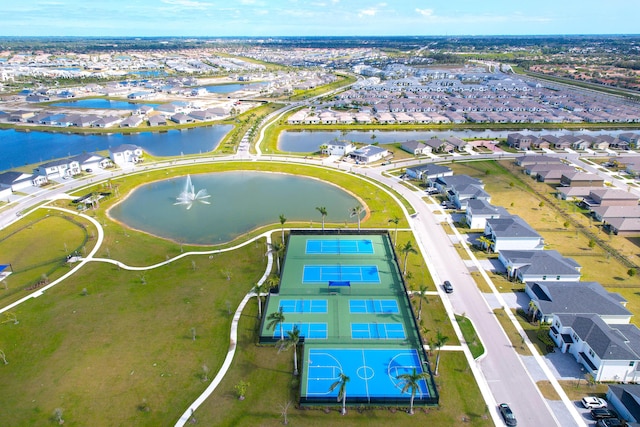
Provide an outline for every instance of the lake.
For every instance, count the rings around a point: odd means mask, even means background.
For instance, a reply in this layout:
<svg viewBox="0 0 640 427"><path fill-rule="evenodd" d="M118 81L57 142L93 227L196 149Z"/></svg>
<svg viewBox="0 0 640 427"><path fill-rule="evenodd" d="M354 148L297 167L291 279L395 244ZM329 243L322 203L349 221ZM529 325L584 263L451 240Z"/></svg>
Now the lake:
<svg viewBox="0 0 640 427"><path fill-rule="evenodd" d="M361 204L355 197L338 187L316 179L287 174L249 171L235 171L193 175L191 177L195 192L205 189L211 197L205 199L210 205L195 201L190 209L183 205L174 205L178 196L184 189L187 176L145 184L135 189L127 198L110 209L109 215L129 227L182 243L201 244L206 245L226 242L259 227L274 223L279 224L279 215L283 213L289 222L300 221L321 224L322 218L316 207L323 206L327 209L326 222L357 223L357 219L349 217L349 210Z"/></svg>
<svg viewBox="0 0 640 427"><path fill-rule="evenodd" d="M124 101L118 101L99 98L85 99L72 101L60 102L52 104L51 105L56 107L73 108L98 109L127 110L134 111L144 105L155 106L160 104L154 103L132 103Z"/></svg>
<svg viewBox="0 0 640 427"><path fill-rule="evenodd" d="M12 129L0 130L0 171L32 164L42 163L55 159L73 156L87 152L100 151L126 143L138 145L146 152L154 156L175 156L205 153L216 149L222 139L232 129L232 125L217 125L208 127L201 127L184 130L171 130L167 132L145 132L129 134L74 134L33 131L29 132L23 132Z"/></svg>

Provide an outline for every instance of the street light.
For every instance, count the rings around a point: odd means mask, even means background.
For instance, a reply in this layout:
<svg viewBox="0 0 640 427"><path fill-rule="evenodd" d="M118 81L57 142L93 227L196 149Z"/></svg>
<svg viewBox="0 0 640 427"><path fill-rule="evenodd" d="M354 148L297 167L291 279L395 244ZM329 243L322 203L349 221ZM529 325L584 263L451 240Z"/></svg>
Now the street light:
<svg viewBox="0 0 640 427"><path fill-rule="evenodd" d="M579 388L581 380L584 375L584 370L585 372L584 366L581 365L580 368L580 372L581 370L580 376L578 380L577 387L575 388Z"/></svg>

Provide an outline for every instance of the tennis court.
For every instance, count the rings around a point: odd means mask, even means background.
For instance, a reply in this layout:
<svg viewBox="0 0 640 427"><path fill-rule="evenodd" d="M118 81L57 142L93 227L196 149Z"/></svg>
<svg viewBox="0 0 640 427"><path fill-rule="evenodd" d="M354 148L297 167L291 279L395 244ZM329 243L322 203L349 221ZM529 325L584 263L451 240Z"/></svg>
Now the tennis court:
<svg viewBox="0 0 640 427"><path fill-rule="evenodd" d="M339 380L339 375L343 373L350 378L347 388L348 398L369 398L410 397L409 393L401 393L403 382L397 379L399 375L407 373L411 374L415 368L417 373L423 372L417 351L413 349L309 349L306 367L306 397L337 397L338 387L329 393L330 386ZM416 401L429 396L429 388L424 380L419 380L419 389L416 394Z"/></svg>
<svg viewBox="0 0 640 427"><path fill-rule="evenodd" d="M367 239L341 239L325 240L307 239L305 254L327 254L331 255L342 254L374 254L374 248L371 240Z"/></svg>
<svg viewBox="0 0 640 427"><path fill-rule="evenodd" d="M406 335L402 323L351 323L351 335L352 339L405 339Z"/></svg>
<svg viewBox="0 0 640 427"><path fill-rule="evenodd" d="M299 299L282 299L279 303L279 309L281 309L283 313L327 313L328 307L328 301L320 299L307 300Z"/></svg>
<svg viewBox="0 0 640 427"><path fill-rule="evenodd" d="M353 299L349 301L349 309L351 314L388 313L399 313L399 309L397 300L385 299L387 300L377 299Z"/></svg>
<svg viewBox="0 0 640 427"><path fill-rule="evenodd" d="M300 332L300 336L306 339L327 339L328 335L328 330L327 323L307 323L303 322L297 323L290 323L282 322L282 328L285 339L288 331L292 331L294 328L294 326L297 326ZM280 339L280 327L275 327L273 337Z"/></svg>
<svg viewBox="0 0 640 427"><path fill-rule="evenodd" d="M347 265L337 264L335 265L304 265L302 283L313 283L334 281L338 281L356 283L380 283L380 277L377 265Z"/></svg>

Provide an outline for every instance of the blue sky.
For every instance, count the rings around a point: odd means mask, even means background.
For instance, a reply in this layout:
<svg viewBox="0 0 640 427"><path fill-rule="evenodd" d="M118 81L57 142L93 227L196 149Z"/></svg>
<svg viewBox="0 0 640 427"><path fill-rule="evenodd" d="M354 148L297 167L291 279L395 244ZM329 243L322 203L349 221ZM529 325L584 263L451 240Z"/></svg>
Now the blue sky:
<svg viewBox="0 0 640 427"><path fill-rule="evenodd" d="M374 1L368 0L81 0L3 0L0 10L0 35L5 36L253 36L448 35L596 34L640 34L640 0L433 0L429 1L403 0Z"/></svg>

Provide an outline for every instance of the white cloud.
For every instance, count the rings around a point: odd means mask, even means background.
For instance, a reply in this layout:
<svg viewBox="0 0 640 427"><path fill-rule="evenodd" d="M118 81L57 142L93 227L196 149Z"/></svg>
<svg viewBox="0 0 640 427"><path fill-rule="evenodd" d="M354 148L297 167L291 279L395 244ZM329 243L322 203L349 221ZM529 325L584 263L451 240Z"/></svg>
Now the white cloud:
<svg viewBox="0 0 640 427"><path fill-rule="evenodd" d="M161 0L161 2L165 4L184 7L198 9L204 9L209 8L210 4L202 2L195 0Z"/></svg>
<svg viewBox="0 0 640 427"><path fill-rule="evenodd" d="M434 15L434 10L432 9L423 9L415 8L416 12L421 15L426 17L430 17Z"/></svg>
<svg viewBox="0 0 640 427"><path fill-rule="evenodd" d="M374 16L377 14L378 10L374 8L372 8L368 9L360 10L360 11L358 15L359 17L368 16Z"/></svg>

